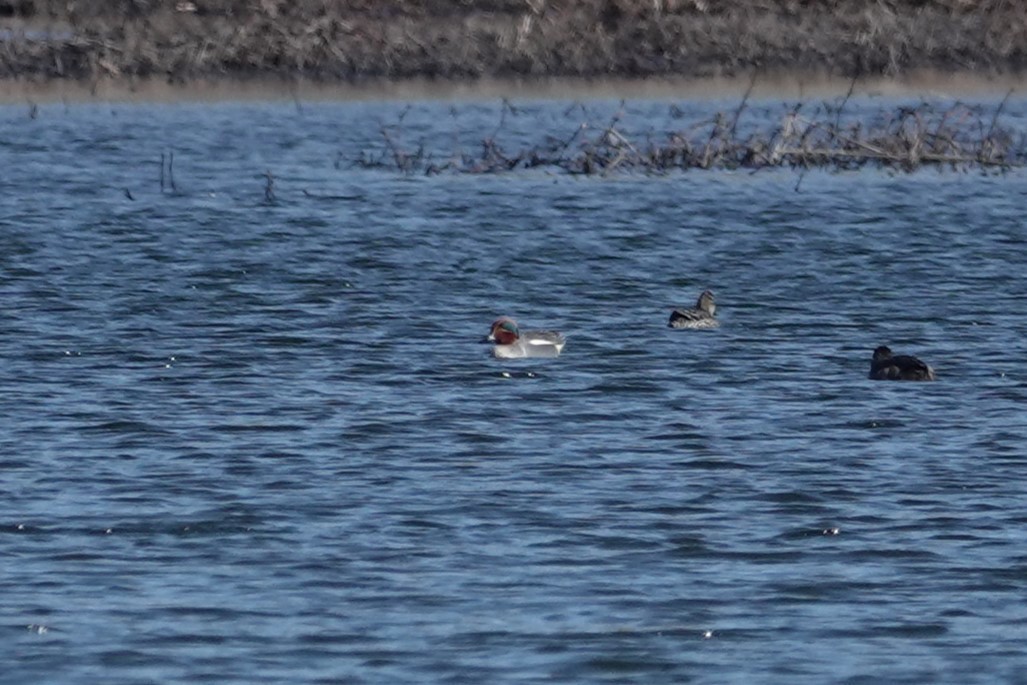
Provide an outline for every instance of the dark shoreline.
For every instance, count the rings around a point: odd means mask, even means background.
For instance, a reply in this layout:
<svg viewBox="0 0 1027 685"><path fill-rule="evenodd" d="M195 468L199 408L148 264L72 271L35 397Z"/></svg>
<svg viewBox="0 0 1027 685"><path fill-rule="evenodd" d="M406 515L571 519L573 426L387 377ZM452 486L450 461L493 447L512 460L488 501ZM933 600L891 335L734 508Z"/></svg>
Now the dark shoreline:
<svg viewBox="0 0 1027 685"><path fill-rule="evenodd" d="M167 84L273 82L372 89L384 83L419 81L462 84L560 79L681 80L695 82L740 79L799 71L839 80L903 79L919 72L972 75L984 79L1010 80L1027 73L1027 12L1003 0L836 0L822 4L803 0L736 0L730 3L693 0L395 0L391 2L311 0L248 2L240 0L147 3L140 0L71 4L48 0L0 0L0 80L20 84L77 83L93 90L112 83L129 92L151 82Z"/></svg>

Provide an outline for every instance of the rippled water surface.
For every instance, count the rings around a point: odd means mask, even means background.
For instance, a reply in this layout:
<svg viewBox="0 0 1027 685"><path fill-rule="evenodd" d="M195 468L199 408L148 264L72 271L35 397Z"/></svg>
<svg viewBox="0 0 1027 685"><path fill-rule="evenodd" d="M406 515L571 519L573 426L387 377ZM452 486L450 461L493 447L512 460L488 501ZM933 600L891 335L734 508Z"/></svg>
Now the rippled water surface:
<svg viewBox="0 0 1027 685"><path fill-rule="evenodd" d="M362 153L383 151L380 125L399 121L401 105L357 104L52 105L0 107L0 658L2 683L757 682L1017 682L1026 679L1027 503L1025 176L929 171L907 176L885 173L707 172L580 179L541 170L504 175L412 177L353 166ZM403 118L402 145L468 150L497 126L500 103L416 104ZM480 340L499 314L566 333L568 344L559 360L496 362ZM879 343L920 356L938 370L933 385L867 381L870 352ZM507 146L540 134L568 135L567 103L527 103L503 125ZM666 316L708 287L716 292L722 326L714 331L671 331ZM626 105L635 129L666 127L668 102ZM159 186L160 157L173 152L175 189ZM274 201L265 199L265 170L274 176ZM1012 101L1008 114L1021 123L1024 101ZM677 103L698 113L718 103Z"/></svg>

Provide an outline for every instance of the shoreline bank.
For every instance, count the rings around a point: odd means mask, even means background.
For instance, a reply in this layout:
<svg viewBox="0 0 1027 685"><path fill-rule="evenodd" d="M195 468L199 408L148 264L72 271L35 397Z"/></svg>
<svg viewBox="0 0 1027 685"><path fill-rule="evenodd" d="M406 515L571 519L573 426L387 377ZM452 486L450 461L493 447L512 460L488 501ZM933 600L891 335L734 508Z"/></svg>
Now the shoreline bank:
<svg viewBox="0 0 1027 685"><path fill-rule="evenodd" d="M757 98L761 84L793 82L789 96L825 81L888 82L908 83L925 73L963 75L988 82L1027 79L1027 13L1009 0L737 0L335 0L113 0L108 3L70 3L63 0L0 0L0 79L8 92L16 84L59 84L65 92L107 93L116 99L143 92L162 98L160 84L210 91L263 92L265 96L285 88L284 97L412 97L464 97L473 92L496 93L489 84L501 84L503 93L557 93L584 83L595 93L610 83L687 83L691 92L735 92L757 74Z"/></svg>
<svg viewBox="0 0 1027 685"><path fill-rule="evenodd" d="M856 97L962 98L999 99L1010 93L1027 93L1027 76L983 76L977 73L922 70L899 77L870 77L853 80L821 73L797 71L767 75L701 78L589 78L556 77L532 79L499 79L445 80L418 78L372 81L364 83L333 83L265 77L245 79L200 79L182 84L171 84L159 79L104 79L91 83L63 80L33 81L0 79L0 105L107 102L128 103L172 103L246 101L297 101L304 102L363 101L476 101L506 98L514 100L560 99L662 99L714 100L740 98L752 87L750 99L797 101L843 96L851 90Z"/></svg>

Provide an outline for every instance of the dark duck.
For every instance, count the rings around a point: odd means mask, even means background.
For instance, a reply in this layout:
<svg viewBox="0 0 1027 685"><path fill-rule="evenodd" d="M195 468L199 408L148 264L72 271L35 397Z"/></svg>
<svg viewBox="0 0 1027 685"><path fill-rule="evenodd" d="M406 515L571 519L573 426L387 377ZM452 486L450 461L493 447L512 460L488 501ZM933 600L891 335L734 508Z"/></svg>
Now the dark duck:
<svg viewBox="0 0 1027 685"><path fill-rule="evenodd" d="M888 347L883 345L876 348L873 353L869 378L875 380L898 380L933 381L936 377L933 369L921 360L911 355L894 355Z"/></svg>

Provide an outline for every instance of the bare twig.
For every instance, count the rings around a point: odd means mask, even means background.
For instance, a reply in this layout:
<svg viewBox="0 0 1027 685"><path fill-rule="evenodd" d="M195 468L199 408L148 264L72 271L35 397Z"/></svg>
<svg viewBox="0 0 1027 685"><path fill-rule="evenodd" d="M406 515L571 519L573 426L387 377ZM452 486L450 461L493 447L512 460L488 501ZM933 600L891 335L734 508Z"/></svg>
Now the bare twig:
<svg viewBox="0 0 1027 685"><path fill-rule="evenodd" d="M266 170L264 175L265 177L265 187L264 191L265 197L265 201L269 203L274 203L276 198L274 188L274 178L270 170Z"/></svg>
<svg viewBox="0 0 1027 685"><path fill-rule="evenodd" d="M733 137L736 132L738 123L742 113L746 106L757 81L757 73L753 72L748 88L747 88L739 105L735 112L730 128L730 133Z"/></svg>
<svg viewBox="0 0 1027 685"><path fill-rule="evenodd" d="M363 153L357 164L361 166L392 166L403 173L496 173L521 168L547 167L574 174L609 174L631 171L662 173L672 169L757 169L772 167L857 169L867 164L910 172L928 165L958 168L973 166L1001 170L1027 165L1027 136L1003 128L998 120L1003 106L987 116L960 103L942 110L926 102L843 123L841 114L855 89L855 81L838 107L809 107L802 117L803 103L792 106L779 122L746 127L745 136L739 134L738 123L749 94L738 108L659 136L651 130L629 138L623 131L624 104L605 126L593 127L586 121L580 124L564 139L547 134L542 142L524 147L511 154L503 149L495 135L483 139L479 150L453 156L449 162L436 165L422 143L414 154L407 153L400 141L402 130L381 126L384 149L380 154ZM500 133L505 114L517 111L505 103L500 125L493 133Z"/></svg>

